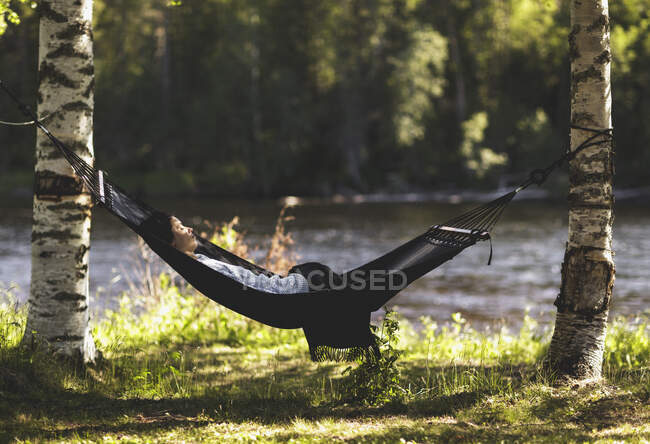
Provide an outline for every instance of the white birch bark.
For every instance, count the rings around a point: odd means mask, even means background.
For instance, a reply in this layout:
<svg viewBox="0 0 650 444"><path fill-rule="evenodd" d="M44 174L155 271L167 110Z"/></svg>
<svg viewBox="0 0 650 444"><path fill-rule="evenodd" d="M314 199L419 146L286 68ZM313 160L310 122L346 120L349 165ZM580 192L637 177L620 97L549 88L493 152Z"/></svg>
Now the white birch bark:
<svg viewBox="0 0 650 444"><path fill-rule="evenodd" d="M558 309L554 334L549 353L549 360L553 368L561 374L580 379L600 378L601 374L607 320L615 273L612 249L613 194L612 190L613 156L611 141L588 148L577 155L570 165L569 214L569 234L562 271L562 281L560 293L555 303ZM571 124L579 126L600 129L611 128L610 38L609 29L608 0L570 0L572 30L569 37L571 62ZM571 148L575 148L592 134L583 130L571 129Z"/></svg>
<svg viewBox="0 0 650 444"><path fill-rule="evenodd" d="M57 353L87 362L95 360L95 346L89 328L88 254L90 243L90 218L92 203L91 197L62 155L40 131L37 137L33 211L31 284L27 325L22 344L31 345L46 343ZM92 21L92 0L42 0L39 5L40 16L39 39L39 86L38 115L56 113L48 122L49 129L68 146L89 163L93 164L93 93L94 79Z"/></svg>

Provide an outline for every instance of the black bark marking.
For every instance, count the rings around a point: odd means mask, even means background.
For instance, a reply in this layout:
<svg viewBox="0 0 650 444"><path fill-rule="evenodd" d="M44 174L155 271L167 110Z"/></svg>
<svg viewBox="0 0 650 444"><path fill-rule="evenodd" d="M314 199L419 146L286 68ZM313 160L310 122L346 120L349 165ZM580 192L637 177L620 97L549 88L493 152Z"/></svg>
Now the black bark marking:
<svg viewBox="0 0 650 444"><path fill-rule="evenodd" d="M608 15L602 14L589 25L585 28L587 32L592 32L600 29L599 34L606 34L609 30L610 25L609 24L609 20Z"/></svg>
<svg viewBox="0 0 650 444"><path fill-rule="evenodd" d="M76 140L61 140L66 147L73 151L80 156L92 157L89 149L87 145L83 142ZM46 148L52 149L52 151L58 153L61 157L60 151L49 139L45 139L40 142L40 146Z"/></svg>
<svg viewBox="0 0 650 444"><path fill-rule="evenodd" d="M64 159L64 156L57 150L49 150L46 152L42 151L39 153L37 155L38 160L59 160Z"/></svg>
<svg viewBox="0 0 650 444"><path fill-rule="evenodd" d="M81 245L75 255L75 260L78 262L82 262L86 253L89 251L90 247L86 245ZM87 265L81 265L84 269L84 271L87 271Z"/></svg>
<svg viewBox="0 0 650 444"><path fill-rule="evenodd" d="M54 59L62 57L78 58L86 60L90 59L90 55L76 50L73 45L69 43L66 43L61 45L55 50L47 54L46 58L50 59Z"/></svg>
<svg viewBox="0 0 650 444"><path fill-rule="evenodd" d="M578 33L582 30L580 25L574 25L568 37L569 45L569 57L571 62L575 60L580 57L580 53L577 46L576 37Z"/></svg>
<svg viewBox="0 0 650 444"><path fill-rule="evenodd" d="M594 58L594 62L595 64L604 65L612 61L612 56L610 51L606 49L600 54L596 57Z"/></svg>
<svg viewBox="0 0 650 444"><path fill-rule="evenodd" d="M78 70L79 73L89 76L93 76L94 74L94 66L92 63L88 65L79 69Z"/></svg>
<svg viewBox="0 0 650 444"><path fill-rule="evenodd" d="M77 101L75 102L71 102L64 105L62 107L63 110L66 111L83 112L88 114L92 113L93 109L86 103L81 101ZM86 148L85 144L84 146L83 144L84 148Z"/></svg>
<svg viewBox="0 0 650 444"><path fill-rule="evenodd" d="M72 214L60 219L63 222L80 222L84 221L88 216L89 218L89 214L79 213L75 213L77 214Z"/></svg>
<svg viewBox="0 0 650 444"><path fill-rule="evenodd" d="M608 183L612 180L612 176L609 171L605 172L592 172L588 173L577 170L572 169L570 173L570 183L574 186L581 186L593 184L598 186L602 188L603 183Z"/></svg>
<svg viewBox="0 0 650 444"><path fill-rule="evenodd" d="M39 317L46 318L52 318L56 316L56 314L48 312L41 312L40 314L39 312Z"/></svg>
<svg viewBox="0 0 650 444"><path fill-rule="evenodd" d="M574 125L581 125L589 127L597 127L598 123L596 122L594 114L587 112L573 112L572 114L571 123Z"/></svg>
<svg viewBox="0 0 650 444"><path fill-rule="evenodd" d="M84 157L88 157L89 159L88 163L92 166L93 165L94 157L90 149L86 143L79 141L75 141L72 143L66 145L69 147L78 155Z"/></svg>
<svg viewBox="0 0 650 444"><path fill-rule="evenodd" d="M612 184L614 171L613 152L609 149L602 149L593 154L585 153L579 154L579 161L580 165L584 165L589 164L602 166L602 172L588 172L584 171L574 162L571 163L569 174L571 183L575 186L594 185L594 189L590 197L602 196L600 200L610 201L611 191L607 190L602 184Z"/></svg>
<svg viewBox="0 0 650 444"><path fill-rule="evenodd" d="M83 181L77 177L65 176L49 171L40 171L35 174L34 192L37 197L46 196L72 196L81 194L83 191Z"/></svg>
<svg viewBox="0 0 650 444"><path fill-rule="evenodd" d="M31 241L33 243L43 239L53 239L63 241L68 241L72 239L80 239L80 235L73 234L69 231L65 230L62 231L54 230L53 231L39 232L32 232Z"/></svg>
<svg viewBox="0 0 650 444"><path fill-rule="evenodd" d="M89 83L86 89L82 95L87 98L90 98L94 90L95 81L94 76Z"/></svg>
<svg viewBox="0 0 650 444"><path fill-rule="evenodd" d="M66 29L55 34L56 37L62 40L71 40L79 36L88 35L92 41L93 37L92 30L90 23L84 22L76 22L70 24Z"/></svg>
<svg viewBox="0 0 650 444"><path fill-rule="evenodd" d="M76 140L72 140L74 141L70 141L64 142L67 147L72 150L78 155L81 156L90 156L91 154L89 149L86 143Z"/></svg>
<svg viewBox="0 0 650 444"><path fill-rule="evenodd" d="M39 73L39 83L41 84L48 80L52 83L73 89L78 88L80 82L75 82L66 75L57 69L53 64L43 61L40 66Z"/></svg>
<svg viewBox="0 0 650 444"><path fill-rule="evenodd" d="M86 211L90 211L92 205L88 204L88 205L69 201L53 205L48 205L46 208L53 211L60 210L67 210Z"/></svg>
<svg viewBox="0 0 650 444"><path fill-rule="evenodd" d="M593 66L590 67L590 68L584 71L574 72L572 74L572 80L573 86L576 86L578 83L586 81L590 79L604 80L603 74L600 70Z"/></svg>
<svg viewBox="0 0 650 444"><path fill-rule="evenodd" d="M52 298L53 299L61 302L66 301L77 302L86 300L86 296L82 294L77 293L65 292L62 291L55 294Z"/></svg>
<svg viewBox="0 0 650 444"><path fill-rule="evenodd" d="M584 201L584 197L576 194L569 194L567 199L570 205L570 209L584 208L595 209L607 210L611 210L613 206L613 198L611 201L603 203L590 203Z"/></svg>
<svg viewBox="0 0 650 444"><path fill-rule="evenodd" d="M571 208L578 207L586 207L603 208L610 209L613 204L613 199L610 190L604 190L597 186L589 186L590 184L582 186L583 191L570 193L567 197L567 200Z"/></svg>
<svg viewBox="0 0 650 444"><path fill-rule="evenodd" d="M585 151L583 152L584 160L582 163L591 162L591 163L599 161L604 164L608 164L611 160L611 151L608 149L600 149L595 153L589 154ZM603 147L610 141L603 141L601 147Z"/></svg>
<svg viewBox="0 0 650 444"><path fill-rule="evenodd" d="M39 7L38 8L39 15L57 23L64 23L68 21L68 18L63 14L57 12L52 9L51 2L41 0Z"/></svg>
<svg viewBox="0 0 650 444"><path fill-rule="evenodd" d="M47 339L51 342L58 342L77 341L81 341L85 338L83 336L73 335L69 335L65 334L67 335L54 336Z"/></svg>

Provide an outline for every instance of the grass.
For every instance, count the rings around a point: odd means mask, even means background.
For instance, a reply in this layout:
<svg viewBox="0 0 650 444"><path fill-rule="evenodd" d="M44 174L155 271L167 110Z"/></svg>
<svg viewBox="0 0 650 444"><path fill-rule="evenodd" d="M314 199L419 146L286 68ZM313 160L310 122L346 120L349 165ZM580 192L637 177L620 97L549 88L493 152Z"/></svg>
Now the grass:
<svg viewBox="0 0 650 444"><path fill-rule="evenodd" d="M528 318L519 332L500 331L491 333L475 331L458 315L443 328L426 321L419 332L402 320L399 347L402 353L396 364L402 393L396 402L371 403L350 396L348 364L310 363L305 340L299 332L272 329L241 317L176 286L164 276L158 302L137 317L125 299L120 312L112 313L93 330L103 358L98 364L81 370L46 355L29 355L16 347L25 324L25 311L5 304L0 311L0 442L86 442L313 441L485 441L647 441L650 437L650 372L648 368L650 325L648 319L615 319L609 330L604 383L555 387L552 375L545 373L539 363L548 345L548 334L537 335L533 319Z"/></svg>
<svg viewBox="0 0 650 444"><path fill-rule="evenodd" d="M7 302L0 307L0 442L143 442L424 442L437 441L482 442L502 441L551 442L649 442L650 430L650 318L617 318L609 324L603 381L558 385L540 364L549 344L549 334L527 316L520 330L475 331L458 313L440 327L427 318L414 326L404 320L383 325L384 352L399 358L385 365L386 378L380 380L392 390L375 397L373 390L359 391L359 364L311 363L306 342L300 331L271 329L222 308L184 287L167 273L160 273L147 266L147 275L123 299L120 307L94 326L93 335L103 356L95 365L80 369L43 353L28 354L17 346L24 330L26 309ZM216 240L229 242L232 249L241 248L241 239L231 233L232 224Z"/></svg>

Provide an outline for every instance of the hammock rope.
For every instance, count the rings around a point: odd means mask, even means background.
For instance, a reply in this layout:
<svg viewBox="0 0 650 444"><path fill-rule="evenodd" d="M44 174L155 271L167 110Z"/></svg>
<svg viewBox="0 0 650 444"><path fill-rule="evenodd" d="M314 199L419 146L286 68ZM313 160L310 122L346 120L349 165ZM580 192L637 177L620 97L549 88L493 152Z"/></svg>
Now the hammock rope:
<svg viewBox="0 0 650 444"><path fill-rule="evenodd" d="M0 120L0 124L7 126L29 126L34 124L37 122L34 120L22 122L11 122ZM48 120L53 116L59 112L58 110L54 112L46 115L39 120L40 122L44 122Z"/></svg>
<svg viewBox="0 0 650 444"><path fill-rule="evenodd" d="M574 125L570 125L572 129L578 129L592 134L573 150L567 149L563 155L545 168L532 170L526 180L510 192L494 200L460 215L440 225L431 226L426 235L431 242L436 242L442 245L456 245L460 246L473 243L478 240L490 240L490 256L488 260L488 266L491 262L493 250L490 232L500 218L505 208L516 195L533 184L541 186L555 169L572 160L581 152L590 147L610 142L613 138L613 132L611 128L601 130Z"/></svg>
<svg viewBox="0 0 650 444"><path fill-rule="evenodd" d="M176 249L155 234L148 223L168 219L169 215L154 208L127 193L115 184L105 172L92 166L53 135L31 109L21 102L13 92L0 79L0 86L18 106L21 111L42 131L62 154L97 202L144 239L151 248L197 290L214 301L247 317L277 328L303 328L313 360L352 360L362 356L376 357L378 352L376 339L370 329L370 313L380 308L400 291L418 278L451 259L470 246L485 240L490 241L490 263L492 259L492 240L490 234L506 207L517 194L532 184L541 185L552 171L588 147L612 141L612 129L601 130L572 126L572 128L589 132L590 136L572 151L567 151L557 160L545 168L532 171L527 179L512 191L440 224L430 226L428 230L376 259L335 277L344 285L326 285L323 289L311 285L308 292L293 294L284 293L272 294L252 288L218 272ZM197 252L217 260L245 268L256 274L274 276L271 272L211 243L206 239L196 235L199 246ZM403 278L402 285L395 288L373 288L372 279L375 271L383 271L388 278L399 273ZM332 270L322 264L310 263L293 267L299 274L302 269ZM354 277L362 275L362 288L354 288Z"/></svg>

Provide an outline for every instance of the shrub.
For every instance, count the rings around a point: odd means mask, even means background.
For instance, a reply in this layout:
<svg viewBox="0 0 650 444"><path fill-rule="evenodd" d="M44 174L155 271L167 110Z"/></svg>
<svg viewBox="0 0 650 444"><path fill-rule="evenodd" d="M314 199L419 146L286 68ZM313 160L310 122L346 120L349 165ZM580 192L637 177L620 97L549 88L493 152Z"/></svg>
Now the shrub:
<svg viewBox="0 0 650 444"><path fill-rule="evenodd" d="M342 372L347 377L343 387L344 394L354 400L371 405L379 405L387 403L402 402L408 398L409 392L401 386L401 378L400 371L396 362L403 352L397 348L399 340L399 322L396 317L395 312L387 310L381 326L380 333L377 338L380 352L380 356L369 355L359 358L357 367L348 367ZM374 325L373 329L375 333L380 329Z"/></svg>

